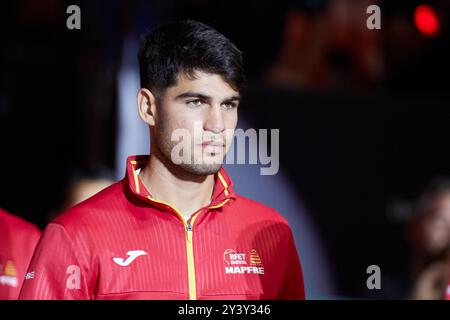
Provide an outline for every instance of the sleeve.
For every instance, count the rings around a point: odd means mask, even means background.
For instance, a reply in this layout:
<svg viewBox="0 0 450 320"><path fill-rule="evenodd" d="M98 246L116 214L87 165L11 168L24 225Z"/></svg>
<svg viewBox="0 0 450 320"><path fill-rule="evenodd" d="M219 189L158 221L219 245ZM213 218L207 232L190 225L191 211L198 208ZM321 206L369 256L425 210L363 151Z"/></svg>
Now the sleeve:
<svg viewBox="0 0 450 320"><path fill-rule="evenodd" d="M38 228L33 225L27 225L29 226L18 234L18 238L20 235L20 250L21 248L20 264L17 269L18 281L18 285L14 292L14 299L17 299L18 297L25 278L25 276L34 252L39 241L41 236L41 232Z"/></svg>
<svg viewBox="0 0 450 320"><path fill-rule="evenodd" d="M286 270L284 274L284 278L279 295L277 298L281 300L305 300L305 292L303 274L301 264L297 252L295 245L294 238L289 227L288 237L287 252L287 259Z"/></svg>
<svg viewBox="0 0 450 320"><path fill-rule="evenodd" d="M60 224L56 223L50 223L44 232L37 246L30 264L19 296L19 300L48 300L71 299L90 299L93 285L89 285L88 279L90 268L84 253L76 246L64 227Z"/></svg>
<svg viewBox="0 0 450 320"><path fill-rule="evenodd" d="M24 271L26 270L29 265L30 262L41 236L41 232L38 228L33 225L31 229L30 227L27 231L25 235L22 235L23 243L24 243L23 248L24 255L25 259L25 264Z"/></svg>

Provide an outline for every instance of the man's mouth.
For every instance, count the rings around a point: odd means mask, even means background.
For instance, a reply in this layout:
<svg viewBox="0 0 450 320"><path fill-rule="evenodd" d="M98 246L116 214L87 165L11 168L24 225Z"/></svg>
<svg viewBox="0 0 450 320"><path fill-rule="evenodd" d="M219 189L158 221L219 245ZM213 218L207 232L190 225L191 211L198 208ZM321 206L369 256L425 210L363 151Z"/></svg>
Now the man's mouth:
<svg viewBox="0 0 450 320"><path fill-rule="evenodd" d="M210 141L206 141L202 142L202 146L210 146L221 147L225 147L225 144L223 142L212 140L208 140Z"/></svg>
<svg viewBox="0 0 450 320"><path fill-rule="evenodd" d="M201 145L204 151L210 153L219 154L217 153L222 153L225 146L226 145L222 142L218 141L214 141L210 140L211 141L203 141Z"/></svg>

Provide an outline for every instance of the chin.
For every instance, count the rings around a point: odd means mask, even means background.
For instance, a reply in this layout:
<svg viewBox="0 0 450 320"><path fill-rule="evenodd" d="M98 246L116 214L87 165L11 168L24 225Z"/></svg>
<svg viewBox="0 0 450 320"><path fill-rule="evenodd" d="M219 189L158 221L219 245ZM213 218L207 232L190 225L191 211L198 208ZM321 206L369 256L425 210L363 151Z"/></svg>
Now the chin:
<svg viewBox="0 0 450 320"><path fill-rule="evenodd" d="M184 163L179 165L186 171L192 174L197 175L202 175L200 176L215 174L219 171L222 166L222 163L210 163L190 164L184 164Z"/></svg>

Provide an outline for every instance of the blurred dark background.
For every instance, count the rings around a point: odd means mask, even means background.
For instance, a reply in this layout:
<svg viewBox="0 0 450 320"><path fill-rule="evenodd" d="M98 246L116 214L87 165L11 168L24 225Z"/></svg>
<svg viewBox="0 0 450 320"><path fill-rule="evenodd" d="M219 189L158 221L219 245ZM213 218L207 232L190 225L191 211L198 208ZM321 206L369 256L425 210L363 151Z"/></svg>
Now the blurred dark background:
<svg viewBox="0 0 450 320"><path fill-rule="evenodd" d="M51 212L59 210L67 182L74 170L94 171L102 167L114 171L117 133L117 75L123 56L125 39L135 38L159 23L181 18L197 19L214 27L231 39L244 53L248 82L240 112L256 128L280 128L280 164L301 197L320 233L336 277L338 297L387 297L386 292L367 292L365 268L371 264L379 264L387 278L401 279L407 269L409 249L405 239L405 226L410 218L410 205L432 177L450 175L449 36L449 0L360 1L345 0L251 1L137 1L38 1L20 0L2 2L0 12L0 171L0 206L44 228ZM82 30L68 30L66 8L75 3L81 8ZM366 7L375 3L381 7L381 30L368 30ZM401 291L402 284L392 280L392 296ZM418 5L427 5L432 14L419 15Z"/></svg>

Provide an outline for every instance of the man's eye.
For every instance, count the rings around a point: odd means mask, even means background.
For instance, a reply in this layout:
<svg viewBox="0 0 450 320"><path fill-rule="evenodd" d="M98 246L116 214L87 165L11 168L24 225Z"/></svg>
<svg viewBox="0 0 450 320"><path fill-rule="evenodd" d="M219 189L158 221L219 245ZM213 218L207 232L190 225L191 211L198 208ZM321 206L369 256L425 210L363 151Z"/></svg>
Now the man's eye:
<svg viewBox="0 0 450 320"><path fill-rule="evenodd" d="M194 99L196 100L191 100L187 101L187 104L191 106L200 106L202 103L203 102L199 99Z"/></svg>
<svg viewBox="0 0 450 320"><path fill-rule="evenodd" d="M232 109L236 107L237 107L237 103L233 103L231 102L229 103L224 103L223 106L227 109Z"/></svg>

